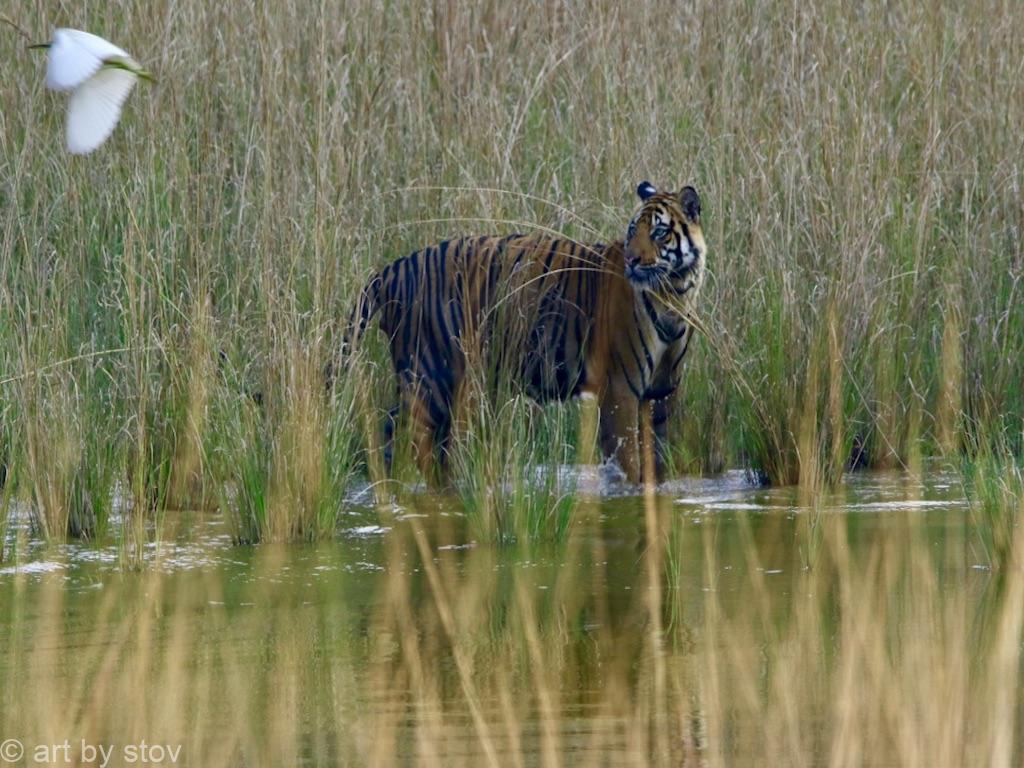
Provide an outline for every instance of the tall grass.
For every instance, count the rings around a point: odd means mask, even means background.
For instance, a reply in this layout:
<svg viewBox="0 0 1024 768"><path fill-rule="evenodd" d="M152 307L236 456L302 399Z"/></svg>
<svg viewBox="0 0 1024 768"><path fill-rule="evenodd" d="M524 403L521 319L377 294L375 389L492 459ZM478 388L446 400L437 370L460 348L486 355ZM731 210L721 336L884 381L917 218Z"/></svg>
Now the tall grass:
<svg viewBox="0 0 1024 768"><path fill-rule="evenodd" d="M8 483L7 457L9 452L10 440L6 433L7 427L2 414L2 407L0 407L0 447L0 486L0 563L5 559L7 548L7 534L11 519L11 500L13 483Z"/></svg>
<svg viewBox="0 0 1024 768"><path fill-rule="evenodd" d="M64 99L43 89L43 62L6 26L0 33L0 54L10 65L0 91L0 411L16 493L31 500L41 529L56 538L88 529L120 481L138 514L214 501L245 505L244 518L267 516L256 528L284 536L322 529L323 470L333 441L367 459L379 441L366 414L331 438L329 424L347 425L343 404L324 401L314 372L332 356L344 316L371 268L445 235L545 227L584 239L612 239L622 234L638 180L695 184L702 194L711 272L698 308L710 337L693 344L671 448L679 469L709 471L744 463L774 482L833 483L855 448L875 467L916 466L927 454L968 452L1009 435L1020 452L1024 373L1020 186L1024 105L1017 83L1024 38L1022 14L996 0L912 5L778 2L650 3L453 4L423 0L398 9L377 0L259 3L244 6L126 0L49 12L49 6L27 2L7 13L39 40L56 24L89 29L122 44L157 74L157 86L137 88L110 143L89 158L68 158L60 148ZM210 460L212 446L228 457L233 436L250 435L237 460ZM237 395L220 390L224 352L240 386ZM243 499L285 488L285 504ZM261 392L267 413L255 414L243 393ZM496 445L516 444L516 435L500 433Z"/></svg>
<svg viewBox="0 0 1024 768"><path fill-rule="evenodd" d="M484 398L468 411L469 417L459 425L452 452L453 483L479 538L511 542L563 537L572 521L576 500L577 480L569 465L576 456L571 442L575 435L573 413L569 408L543 409L521 394L499 402Z"/></svg>
<svg viewBox="0 0 1024 768"><path fill-rule="evenodd" d="M965 479L965 490L971 502L971 514L976 523L977 537L974 545L980 548L984 561L993 568L1004 568L1012 566L1010 557L1016 529L1021 525L1018 516L1012 512L1024 497L1024 467L1019 459L1004 452L995 453L987 451L966 463L962 471Z"/></svg>
<svg viewBox="0 0 1024 768"><path fill-rule="evenodd" d="M273 400L262 394L245 392L237 377L228 376L219 384L209 450L211 465L209 476L219 496L219 506L227 512L238 542L308 540L332 535L358 459L359 400L357 390L368 382L351 377L338 383L326 398L319 356L308 352L286 361L284 373L290 379L281 386L268 388Z"/></svg>

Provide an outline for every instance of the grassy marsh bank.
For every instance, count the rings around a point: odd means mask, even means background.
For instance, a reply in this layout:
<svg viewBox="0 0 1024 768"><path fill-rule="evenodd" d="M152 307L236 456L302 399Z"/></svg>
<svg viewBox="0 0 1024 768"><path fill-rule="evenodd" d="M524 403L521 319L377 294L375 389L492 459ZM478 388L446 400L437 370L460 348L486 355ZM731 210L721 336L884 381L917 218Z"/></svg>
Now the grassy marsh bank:
<svg viewBox="0 0 1024 768"><path fill-rule="evenodd" d="M1018 308L1022 269L1021 160L1023 17L1006 3L864 4L768 2L513 5L415 2L398 10L380 2L258 3L240 6L127 1L49 15L42 3L22 3L16 21L42 40L54 23L89 29L117 40L155 72L159 84L135 93L110 144L84 160L61 153L63 99L43 91L43 64L12 31L0 33L0 55L11 64L0 95L0 429L15 494L29 501L44 535L102 535L115 488L121 488L136 518L158 519L165 509L214 504L232 511L242 540L316 537L333 528L339 488L353 471L379 478L379 433L390 385L381 357L350 372L334 402L322 401L315 373L336 347L341 322L369 270L441 236L544 226L583 239L615 238L625 226L636 181L693 182L703 195L711 271L700 311L708 333L692 349L674 435L676 465L688 473L748 465L772 480L817 487L835 480L853 452L875 467L917 467L925 455L966 455L996 443L1019 455L1024 411L1024 315ZM528 465L539 449L495 424L494 442ZM494 479L481 461L468 462L467 492ZM248 393L263 392L265 409L252 409Z"/></svg>

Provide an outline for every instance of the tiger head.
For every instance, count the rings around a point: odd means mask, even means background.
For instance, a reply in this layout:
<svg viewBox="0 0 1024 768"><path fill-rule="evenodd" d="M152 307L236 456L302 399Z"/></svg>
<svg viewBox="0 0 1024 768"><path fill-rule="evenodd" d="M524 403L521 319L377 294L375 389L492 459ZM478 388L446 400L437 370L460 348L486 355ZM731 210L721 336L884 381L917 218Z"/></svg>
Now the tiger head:
<svg viewBox="0 0 1024 768"><path fill-rule="evenodd" d="M678 193L658 191L650 182L644 181L636 189L641 202L639 208L629 223L624 245L625 276L635 287L653 290L666 289L679 293L678 284L701 270L706 246L700 224L700 198L693 187L685 186Z"/></svg>

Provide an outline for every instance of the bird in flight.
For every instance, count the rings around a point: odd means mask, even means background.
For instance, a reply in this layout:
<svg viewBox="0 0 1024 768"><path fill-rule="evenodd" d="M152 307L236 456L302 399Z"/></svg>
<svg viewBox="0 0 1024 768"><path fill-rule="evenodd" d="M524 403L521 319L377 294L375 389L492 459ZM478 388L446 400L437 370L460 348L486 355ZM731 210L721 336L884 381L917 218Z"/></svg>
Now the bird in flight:
<svg viewBox="0 0 1024 768"><path fill-rule="evenodd" d="M125 51L97 35L73 29L57 28L51 42L33 45L29 48L48 48L46 86L52 90L70 93L66 122L66 142L68 151L73 154L87 154L101 146L111 134L120 117L123 104L138 78L154 82L153 76Z"/></svg>

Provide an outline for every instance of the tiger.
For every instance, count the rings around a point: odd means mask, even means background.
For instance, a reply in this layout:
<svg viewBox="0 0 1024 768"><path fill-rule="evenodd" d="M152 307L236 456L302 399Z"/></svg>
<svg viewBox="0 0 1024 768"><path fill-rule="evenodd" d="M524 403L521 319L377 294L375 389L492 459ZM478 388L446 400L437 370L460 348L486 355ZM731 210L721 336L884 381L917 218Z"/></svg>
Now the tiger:
<svg viewBox="0 0 1024 768"><path fill-rule="evenodd" d="M667 462L667 429L693 327L688 317L704 281L706 248L701 226L701 200L692 185L675 192L661 191L646 180L636 187L639 203L620 240L587 244L541 232L500 236L467 236L441 241L393 261L369 278L351 311L341 347L341 358L350 354L375 316L388 340L391 360L398 382L399 405L390 412L385 427L385 459L390 468L390 446L399 415L408 418L416 461L424 477L440 483L447 477L449 441L456 407L467 372L491 350L513 380L538 402L591 396L598 400L600 448L607 461L615 460L630 484L644 481L643 422L647 410L654 438L653 467L656 482L663 479Z"/></svg>

